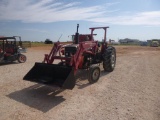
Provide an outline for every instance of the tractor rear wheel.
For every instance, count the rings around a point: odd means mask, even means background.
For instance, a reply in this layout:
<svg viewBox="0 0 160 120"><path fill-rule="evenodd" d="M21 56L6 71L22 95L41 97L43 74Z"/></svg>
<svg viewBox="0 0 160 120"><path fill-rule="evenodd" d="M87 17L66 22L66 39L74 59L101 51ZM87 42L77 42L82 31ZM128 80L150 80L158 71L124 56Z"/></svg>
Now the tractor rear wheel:
<svg viewBox="0 0 160 120"><path fill-rule="evenodd" d="M91 66L89 70L88 79L89 83L92 83L90 84L97 82L100 76L100 68L97 66Z"/></svg>
<svg viewBox="0 0 160 120"><path fill-rule="evenodd" d="M18 57L18 61L19 63L23 63L26 62L27 59L25 55L21 54L19 54Z"/></svg>
<svg viewBox="0 0 160 120"><path fill-rule="evenodd" d="M116 63L116 51L114 47L110 46L105 50L103 57L103 66L104 70L108 72L112 72L114 70Z"/></svg>

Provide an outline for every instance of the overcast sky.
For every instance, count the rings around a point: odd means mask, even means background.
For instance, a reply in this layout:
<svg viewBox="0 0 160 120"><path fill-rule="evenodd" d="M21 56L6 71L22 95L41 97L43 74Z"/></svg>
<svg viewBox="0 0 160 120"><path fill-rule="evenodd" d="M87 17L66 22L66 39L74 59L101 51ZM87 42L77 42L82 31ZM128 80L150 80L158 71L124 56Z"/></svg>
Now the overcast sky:
<svg viewBox="0 0 160 120"><path fill-rule="evenodd" d="M70 37L68 37L76 32L76 24L78 23L80 24L79 31L80 34L90 33L89 29L90 27L105 26L109 26L108 32L107 39L115 39L115 40L127 38L145 40L155 38L160 39L160 0L0 0L0 36L9 36L20 35L22 38L22 40L43 41L48 38L56 42L62 34L60 41L66 41L70 39ZM99 30L94 32L98 34L97 35L96 39L101 40L103 36L103 30Z"/></svg>

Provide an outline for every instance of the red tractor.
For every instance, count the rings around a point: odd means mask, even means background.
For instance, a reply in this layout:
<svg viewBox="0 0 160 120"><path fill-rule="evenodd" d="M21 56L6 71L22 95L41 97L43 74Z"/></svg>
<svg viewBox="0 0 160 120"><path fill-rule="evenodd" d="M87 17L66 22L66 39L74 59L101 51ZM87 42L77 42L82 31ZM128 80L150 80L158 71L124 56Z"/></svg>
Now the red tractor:
<svg viewBox="0 0 160 120"><path fill-rule="evenodd" d="M50 53L45 55L43 63L35 63L35 64L31 70L25 75L23 79L26 80L44 84L49 85L57 86L64 89L73 89L75 85L76 81L75 76L77 72L79 69L83 69L88 70L88 82L93 83L97 82L100 76L100 63L103 63L103 67L106 72L111 72L114 70L116 62L116 51L114 47L110 46L107 45L106 38L107 27L98 27L90 28L91 32L91 34L79 34L78 31L79 25L77 25L77 31L73 37L73 43L71 44L61 44L60 42L56 42ZM96 29L104 29L104 39L101 45L96 41L94 40L93 35L93 31ZM57 59L61 61L57 64L53 64L56 59L57 61Z"/></svg>
<svg viewBox="0 0 160 120"><path fill-rule="evenodd" d="M12 62L18 60L19 63L24 63L26 60L26 56L21 53L21 48L18 44L17 46L16 38L17 36L13 37L0 37L0 63L5 63ZM20 40L19 43L20 44L21 44L21 40L19 36L18 36Z"/></svg>

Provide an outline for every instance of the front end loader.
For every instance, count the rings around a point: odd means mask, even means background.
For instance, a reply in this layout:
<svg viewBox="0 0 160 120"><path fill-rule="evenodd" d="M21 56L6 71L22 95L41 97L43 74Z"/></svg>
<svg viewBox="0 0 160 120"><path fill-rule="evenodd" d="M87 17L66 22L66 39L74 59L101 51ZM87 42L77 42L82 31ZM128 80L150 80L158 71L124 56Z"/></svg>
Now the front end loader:
<svg viewBox="0 0 160 120"><path fill-rule="evenodd" d="M29 81L40 83L53 86L57 86L64 89L73 89L75 85L76 81L75 76L76 75L78 70L81 69L88 70L88 82L93 83L97 82L100 76L100 63L103 63L103 67L105 71L110 72L114 70L116 62L116 51L114 47L110 46L107 45L106 38L107 27L98 27L90 28L91 32L91 34L80 34L78 33L79 23L77 26L77 32L72 36L73 38L73 43L71 44L63 44L58 41L58 42L54 43L54 47L52 49L49 54L46 54L42 63L35 63L35 64L31 70L25 75L23 79ZM104 29L104 39L101 45L101 47L97 40L95 42L93 35L93 31L96 29ZM56 60L60 60L58 64L55 64Z"/></svg>

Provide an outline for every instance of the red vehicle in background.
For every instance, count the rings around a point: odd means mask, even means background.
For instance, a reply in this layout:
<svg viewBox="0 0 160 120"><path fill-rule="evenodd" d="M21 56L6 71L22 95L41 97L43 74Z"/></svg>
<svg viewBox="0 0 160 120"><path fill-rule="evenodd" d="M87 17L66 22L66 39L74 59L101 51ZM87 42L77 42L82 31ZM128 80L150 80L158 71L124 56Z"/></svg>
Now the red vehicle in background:
<svg viewBox="0 0 160 120"><path fill-rule="evenodd" d="M21 41L20 39L19 44L17 44L16 39L17 36L13 37L0 37L0 63L5 63L12 62L17 60L19 63L23 63L26 62L26 58L27 60L26 56L21 53L21 49L22 49L20 46L22 42Z"/></svg>

